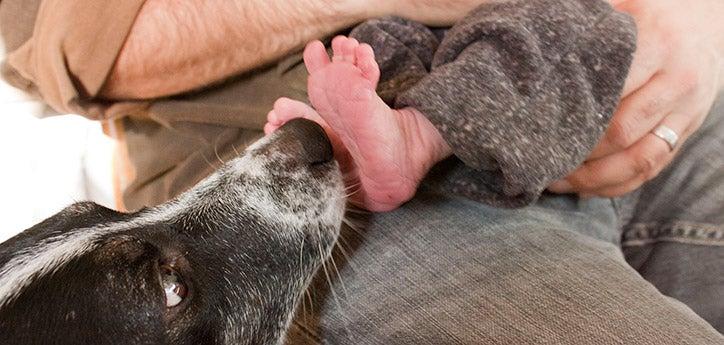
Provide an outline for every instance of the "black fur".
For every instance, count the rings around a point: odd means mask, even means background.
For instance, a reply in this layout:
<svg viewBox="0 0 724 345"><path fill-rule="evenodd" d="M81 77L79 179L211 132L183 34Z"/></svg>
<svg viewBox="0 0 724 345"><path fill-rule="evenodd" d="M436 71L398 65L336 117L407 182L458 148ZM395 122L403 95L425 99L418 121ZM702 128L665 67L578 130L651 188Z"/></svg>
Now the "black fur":
<svg viewBox="0 0 724 345"><path fill-rule="evenodd" d="M0 304L0 344L190 344L278 344L284 336L285 328L304 289L335 243L341 220L327 215L343 212L343 189L337 165L332 159L331 148L321 129L310 122L301 120L292 122L244 154L261 162L263 174L239 172L240 165L231 162L191 191L166 205L128 214L119 213L91 203L76 204L0 245L0 272L15 258L54 238L64 240L81 231L92 231L100 226L148 219L188 202L181 213L145 225L99 235L93 240L92 249L57 266L48 274L34 276L16 296ZM159 278L162 265L173 267L187 285L190 293L178 306L168 308ZM300 216L301 222L285 221L281 214ZM254 195L270 195L270 200L256 200ZM263 214L270 206L280 214Z"/></svg>

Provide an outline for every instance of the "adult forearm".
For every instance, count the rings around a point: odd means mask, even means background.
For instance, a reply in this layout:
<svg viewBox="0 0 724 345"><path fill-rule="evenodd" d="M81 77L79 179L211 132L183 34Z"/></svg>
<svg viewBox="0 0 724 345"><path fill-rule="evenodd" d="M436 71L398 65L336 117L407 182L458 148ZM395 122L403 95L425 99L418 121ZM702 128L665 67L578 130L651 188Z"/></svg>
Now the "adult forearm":
<svg viewBox="0 0 724 345"><path fill-rule="evenodd" d="M326 35L377 14L374 9L357 0L310 0L300 1L278 0L224 0L202 1L148 0L139 14L100 96L111 99L147 99L175 94L199 88L254 68L279 58L310 40Z"/></svg>
<svg viewBox="0 0 724 345"><path fill-rule="evenodd" d="M492 0L399 0L395 1L388 1L390 7L394 14L400 17L422 23L429 26L440 27L451 26L465 17L472 10L484 3L490 2Z"/></svg>

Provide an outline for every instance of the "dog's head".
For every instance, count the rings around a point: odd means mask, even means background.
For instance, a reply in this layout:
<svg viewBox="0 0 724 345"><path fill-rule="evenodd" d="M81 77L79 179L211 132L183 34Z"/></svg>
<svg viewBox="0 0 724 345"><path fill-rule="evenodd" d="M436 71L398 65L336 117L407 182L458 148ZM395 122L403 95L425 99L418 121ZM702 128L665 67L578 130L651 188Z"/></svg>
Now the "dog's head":
<svg viewBox="0 0 724 345"><path fill-rule="evenodd" d="M320 127L306 120L296 120L253 145L240 157L230 162L186 193L163 205L128 214L119 213L91 203L76 204L0 245L0 344L257 344L278 344L283 337L297 302L315 271L327 257L337 238L345 207L343 183L328 140Z"/></svg>

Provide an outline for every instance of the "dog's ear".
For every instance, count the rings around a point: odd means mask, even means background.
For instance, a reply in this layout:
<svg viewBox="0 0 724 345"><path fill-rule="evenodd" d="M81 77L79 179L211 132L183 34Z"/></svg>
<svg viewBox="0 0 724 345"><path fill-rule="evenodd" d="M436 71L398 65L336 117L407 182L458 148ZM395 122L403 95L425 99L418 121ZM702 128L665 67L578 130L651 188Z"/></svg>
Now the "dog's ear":
<svg viewBox="0 0 724 345"><path fill-rule="evenodd" d="M85 339L100 345L123 343L138 345L165 344L163 290L159 281L158 264L160 253L154 245L125 233L109 233L85 242L77 240L80 234L97 232L103 234L106 226L126 221L134 215L125 215L91 203L75 204L0 246L0 273L9 268L0 278L0 290L7 296L5 304L0 303L0 344L47 344L50 339L53 344L75 344ZM72 251L85 246L93 246L84 250ZM54 265L52 269L47 269L47 262ZM75 253L71 257L65 253ZM42 274L32 274L44 270Z"/></svg>
<svg viewBox="0 0 724 345"><path fill-rule="evenodd" d="M0 244L0 269L16 254L28 249L50 237L60 237L65 233L71 230L95 226L99 224L122 220L126 215L107 208L92 202L80 202L67 207L53 216L30 228Z"/></svg>

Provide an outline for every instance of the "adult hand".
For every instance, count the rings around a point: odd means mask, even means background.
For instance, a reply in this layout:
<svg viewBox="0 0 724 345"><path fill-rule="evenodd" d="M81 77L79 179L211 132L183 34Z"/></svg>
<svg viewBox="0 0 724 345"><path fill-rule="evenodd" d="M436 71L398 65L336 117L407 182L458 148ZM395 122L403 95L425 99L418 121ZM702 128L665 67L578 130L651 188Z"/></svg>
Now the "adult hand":
<svg viewBox="0 0 724 345"><path fill-rule="evenodd" d="M548 190L559 193L579 193L584 196L615 197L631 192L659 174L671 161L682 144L702 124L722 86L724 66L724 0L681 1L677 0L613 0L613 5L619 10L630 14L635 20L638 27L638 47L622 94L623 98L605 135L584 164L566 178L551 185ZM652 133L661 124L673 130L680 137L673 151L666 142Z"/></svg>

